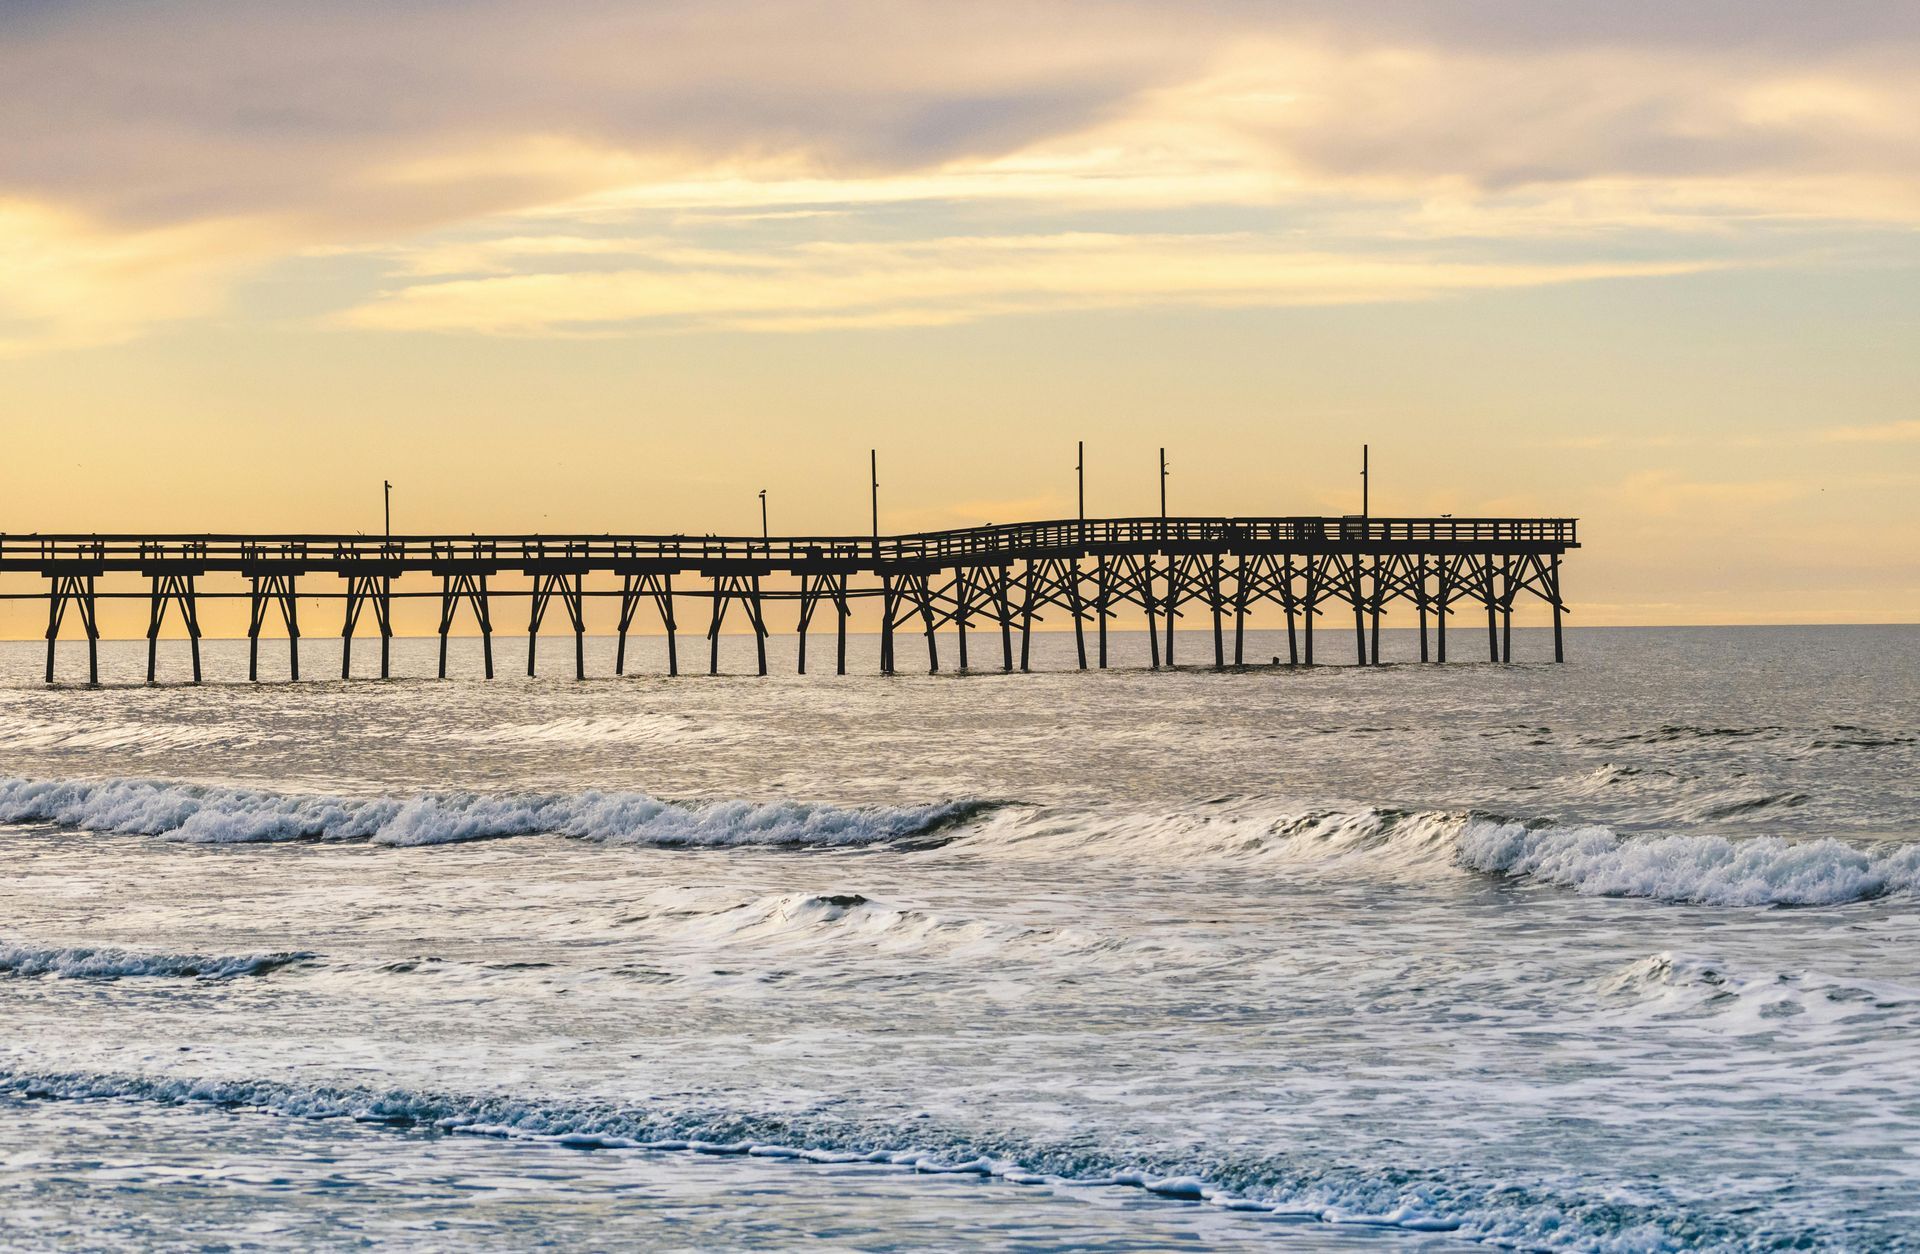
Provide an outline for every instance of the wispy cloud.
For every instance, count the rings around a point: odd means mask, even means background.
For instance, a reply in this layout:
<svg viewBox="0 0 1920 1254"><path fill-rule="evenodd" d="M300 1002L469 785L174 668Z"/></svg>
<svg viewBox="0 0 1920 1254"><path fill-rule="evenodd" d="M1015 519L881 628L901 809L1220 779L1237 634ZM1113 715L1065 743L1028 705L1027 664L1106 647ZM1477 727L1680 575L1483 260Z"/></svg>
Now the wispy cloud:
<svg viewBox="0 0 1920 1254"><path fill-rule="evenodd" d="M1079 233L1042 236L955 237L913 242L811 243L776 252L721 254L669 248L645 251L646 268L558 271L407 284L340 315L342 325L394 331L461 331L494 334L588 334L630 324L780 331L943 324L1005 314L1160 305L1234 307L1332 304L1430 299L1450 293L1697 271L1704 266L1687 262L1534 264L1281 250L1268 240L1240 235L1166 236ZM519 248L481 248L466 264L483 269Z"/></svg>
<svg viewBox="0 0 1920 1254"><path fill-rule="evenodd" d="M249 263L270 255L284 242L265 238L248 223L204 222L132 231L114 229L47 205L0 199L0 357L55 348L75 348L122 341L160 324L216 312L228 284Z"/></svg>
<svg viewBox="0 0 1920 1254"><path fill-rule="evenodd" d="M1704 518L1719 514L1744 514L1760 508L1780 505L1806 495L1812 490L1804 483L1786 479L1747 480L1741 481L1688 479L1671 470L1651 470L1632 476L1620 483L1614 493L1624 507L1635 514L1668 515L1686 514Z"/></svg>
<svg viewBox="0 0 1920 1254"><path fill-rule="evenodd" d="M1874 425L1846 427L1831 429L1818 433L1818 438L1825 442L1840 443L1905 443L1920 442L1920 420L1907 420Z"/></svg>

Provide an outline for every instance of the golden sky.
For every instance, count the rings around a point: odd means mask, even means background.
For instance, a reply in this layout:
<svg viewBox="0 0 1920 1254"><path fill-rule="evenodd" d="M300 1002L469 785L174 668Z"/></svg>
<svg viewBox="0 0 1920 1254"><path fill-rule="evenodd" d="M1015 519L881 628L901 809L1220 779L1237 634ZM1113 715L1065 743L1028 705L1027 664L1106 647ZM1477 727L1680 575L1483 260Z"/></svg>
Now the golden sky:
<svg viewBox="0 0 1920 1254"><path fill-rule="evenodd" d="M1375 513L1579 515L1586 544L1567 572L1578 623L1915 621L1920 601L1920 7L1760 0L1565 5L1516 0L1114 3L755 0L428 3L0 3L0 409L8 454L0 530L378 530L381 479L396 482L396 531L756 532L765 487L776 531L865 532L867 448L880 448L883 528L901 530L1072 514L1074 441L1087 440L1091 514L1153 513L1156 448L1168 447L1173 512L1283 514L1356 510L1358 445L1373 445Z"/></svg>

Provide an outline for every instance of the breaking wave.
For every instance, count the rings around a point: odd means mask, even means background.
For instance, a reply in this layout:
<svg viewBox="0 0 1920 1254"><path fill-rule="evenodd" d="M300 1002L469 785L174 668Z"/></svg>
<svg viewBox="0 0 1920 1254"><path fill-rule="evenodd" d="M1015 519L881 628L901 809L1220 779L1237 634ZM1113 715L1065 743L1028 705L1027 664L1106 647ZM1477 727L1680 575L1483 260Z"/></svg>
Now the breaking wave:
<svg viewBox="0 0 1920 1254"><path fill-rule="evenodd" d="M1164 953L1169 944L1114 938L1075 926L1024 926L1016 923L951 918L920 909L879 902L858 893L811 894L791 893L767 896L722 909L694 912L685 929L724 941L779 942L783 948L798 942L857 943L890 950L931 951L947 957L1002 958L1024 952L1054 958L1077 954L1100 954L1129 949L1145 949L1150 955Z"/></svg>
<svg viewBox="0 0 1920 1254"><path fill-rule="evenodd" d="M297 952L266 953L237 956L209 956L144 953L113 948L86 947L38 948L0 944L0 975L18 977L42 977L108 980L132 977L162 977L219 980L264 974L314 957L311 953Z"/></svg>
<svg viewBox="0 0 1920 1254"><path fill-rule="evenodd" d="M1630 1200L1613 1191L1479 1177L1469 1172L1330 1163L1305 1150L1229 1156L1198 1147L1174 1154L1101 1146L1084 1137L1055 1143L1004 1130L960 1130L916 1119L909 1134L890 1113L831 1112L779 1114L670 1108L666 1103L466 1095L398 1089L376 1090L265 1081L0 1070L0 1097L18 1100L129 1100L250 1110L309 1119L345 1119L394 1127L560 1144L579 1149L677 1151L789 1159L802 1162L883 1164L920 1172L994 1177L1017 1184L1133 1187L1170 1197L1339 1223L1374 1224L1530 1248L1613 1250L1725 1248L1755 1235L1644 1190ZM1799 1243L1812 1244L1828 1233L1791 1233Z"/></svg>
<svg viewBox="0 0 1920 1254"><path fill-rule="evenodd" d="M73 828L208 844L290 841L359 841L398 846L428 845L538 834L555 834L607 842L682 848L739 846L846 847L926 840L988 809L992 803L965 801L903 807L840 807L812 803L727 801L693 804L666 802L638 793L592 792L546 795L496 795L466 792L358 799L221 788L146 780L59 781L8 779L0 782L0 822L39 822Z"/></svg>
<svg viewBox="0 0 1920 1254"><path fill-rule="evenodd" d="M1588 896L1639 897L1672 903L1739 907L1837 905L1897 894L1920 894L1920 841L1855 844L1832 838L1804 840L1695 834L1622 834L1606 826L1522 822L1487 812L1362 807L1351 809L1312 809L1286 813L1223 809L1219 814L1123 815L1070 825L1042 813L1020 815L968 836L970 847L996 841L1012 852L1027 850L1046 856L1093 853L1134 858L1424 876L1463 871L1550 883ZM1767 799L1766 805L1794 805L1791 794Z"/></svg>
<svg viewBox="0 0 1920 1254"><path fill-rule="evenodd" d="M1585 895L1648 898L1672 903L1746 907L1834 905L1920 891L1920 842L1853 843L1833 838L1804 840L1689 834L1622 834L1607 826L1518 821L1485 812L1364 807L1304 809L1280 814L1237 806L1177 815L1004 806L987 801L952 801L925 805L845 807L803 802L667 802L640 793L502 794L455 792L354 799L141 780L65 781L0 779L0 822L30 822L204 844L310 841L361 841L390 846L419 846L541 834L664 848L924 848L963 838L971 849L1059 856L1217 861L1413 874L1463 870L1554 884ZM863 908L861 927L902 933L948 925L912 913ZM1741 813L1800 803L1799 794L1781 793L1721 801ZM777 906L805 922L822 898L812 906Z"/></svg>
<svg viewBox="0 0 1920 1254"><path fill-rule="evenodd" d="M1603 826L1533 828L1517 822L1478 819L1462 825L1457 860L1469 869L1514 877L1526 877L1566 887L1584 895L1652 898L1669 902L1723 906L1834 905L1920 890L1920 843L1886 843L1863 847L1830 838L1794 842L1775 837L1728 838L1712 835L1624 836Z"/></svg>

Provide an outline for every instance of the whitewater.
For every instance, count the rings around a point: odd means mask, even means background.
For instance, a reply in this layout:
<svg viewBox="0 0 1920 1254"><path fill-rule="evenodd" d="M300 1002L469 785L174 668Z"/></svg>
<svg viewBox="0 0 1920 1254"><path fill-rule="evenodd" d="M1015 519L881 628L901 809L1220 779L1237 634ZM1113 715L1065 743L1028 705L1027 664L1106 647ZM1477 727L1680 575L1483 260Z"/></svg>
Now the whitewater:
<svg viewBox="0 0 1920 1254"><path fill-rule="evenodd" d="M1035 675L430 680L436 642L397 641L398 681L144 686L145 644L106 645L103 688L38 686L35 645L0 647L0 1246L304 1248L371 1240L428 1248L816 1246L1161 1249L1171 1245L1639 1250L1910 1247L1920 1204L1920 628L1575 630L1568 665L1074 672L1070 637L1037 639ZM1248 656L1285 651L1255 632Z"/></svg>

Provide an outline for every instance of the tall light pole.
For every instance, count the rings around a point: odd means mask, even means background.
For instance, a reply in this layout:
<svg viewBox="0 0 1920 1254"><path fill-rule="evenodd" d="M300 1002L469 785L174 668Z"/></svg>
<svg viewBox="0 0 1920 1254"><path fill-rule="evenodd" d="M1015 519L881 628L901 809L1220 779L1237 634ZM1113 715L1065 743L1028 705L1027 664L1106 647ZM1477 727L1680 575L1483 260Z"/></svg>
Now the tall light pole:
<svg viewBox="0 0 1920 1254"><path fill-rule="evenodd" d="M879 556L878 495L877 462L877 449L870 449L870 462L873 554L876 561Z"/></svg>
<svg viewBox="0 0 1920 1254"><path fill-rule="evenodd" d="M758 493L762 516L763 546L769 539L767 508L767 493L765 489L761 489Z"/></svg>
<svg viewBox="0 0 1920 1254"><path fill-rule="evenodd" d="M1078 441L1077 446L1076 474L1077 478L1077 517L1082 541L1084 543L1085 527L1084 454L1084 441Z"/></svg>
<svg viewBox="0 0 1920 1254"><path fill-rule="evenodd" d="M1363 456L1361 476L1363 489L1362 516L1363 520L1370 518L1370 488L1369 449L1367 444L1363 443Z"/></svg>
<svg viewBox="0 0 1920 1254"><path fill-rule="evenodd" d="M383 480L383 498L384 508L383 512L385 537L389 542L391 539L391 493L392 485L390 481Z"/></svg>
<svg viewBox="0 0 1920 1254"><path fill-rule="evenodd" d="M1166 498L1168 470L1164 446L1159 450L1160 466L1159 475L1160 485L1160 516L1163 522L1167 516L1167 505Z"/></svg>

